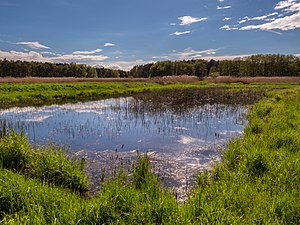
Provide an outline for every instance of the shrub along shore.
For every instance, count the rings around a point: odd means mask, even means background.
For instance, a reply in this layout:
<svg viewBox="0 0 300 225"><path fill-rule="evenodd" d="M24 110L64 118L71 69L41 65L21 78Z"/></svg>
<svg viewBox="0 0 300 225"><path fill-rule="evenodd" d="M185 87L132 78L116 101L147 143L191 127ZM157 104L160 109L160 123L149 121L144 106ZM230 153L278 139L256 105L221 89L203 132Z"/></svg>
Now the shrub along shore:
<svg viewBox="0 0 300 225"><path fill-rule="evenodd" d="M300 88L294 85L276 86L263 85L263 88L270 87L279 89L267 92L266 98L255 104L248 114L249 121L242 138L231 140L224 153L223 160L213 170L199 175L194 189L185 203L178 203L175 196L167 189L161 186L157 178L151 171L151 167L147 156L140 156L138 160L132 164L130 171L123 171L121 167L115 177L105 179L101 185L101 190L97 197L87 198L87 179L83 171L83 162L68 157L63 151L51 146L40 149L31 146L23 136L12 133L0 138L0 224L7 224L297 224L300 220L300 118ZM24 98L33 99L30 93L35 94L34 89L44 95L54 96L56 84L51 84L42 92L43 85L39 84L30 86L8 85L1 86L1 93L2 103L6 101L3 90L7 90L8 100L24 92ZM108 85L129 85L133 90L127 89L123 94L134 93L134 90L156 90L173 87L183 87L195 86L200 84L176 84L169 86L154 84L137 85L133 84L104 84ZM106 94L97 97L105 97L114 92L110 88L105 93L105 88L94 84L81 84L92 91L101 90ZM260 85L228 85L233 88L254 88ZM64 84L68 94L68 88L77 93L75 88L80 86ZM5 106L22 105L20 101L11 101ZM211 85L203 84L202 88ZM34 103L32 99L29 104ZM74 100L79 100L76 96Z"/></svg>

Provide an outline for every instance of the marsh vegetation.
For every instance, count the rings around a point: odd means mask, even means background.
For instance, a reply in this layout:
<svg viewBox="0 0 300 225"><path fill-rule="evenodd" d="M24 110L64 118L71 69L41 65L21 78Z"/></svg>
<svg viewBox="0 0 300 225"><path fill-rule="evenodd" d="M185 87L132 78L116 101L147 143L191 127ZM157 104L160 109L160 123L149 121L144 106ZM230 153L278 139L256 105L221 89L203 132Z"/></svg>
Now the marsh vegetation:
<svg viewBox="0 0 300 225"><path fill-rule="evenodd" d="M256 102L247 114L248 121L243 136L230 141L225 150L221 151L220 160L212 169L197 175L193 187L184 204L179 203L175 193L163 185L155 170L155 164L151 164L151 159L155 154L143 156L135 154L137 159L128 161L128 166L123 166L127 158L122 159L122 151L126 152L126 145L118 144L117 151L113 148L111 162L117 162L109 177L99 173L101 190L94 198L88 198L87 179L83 171L84 162L88 168L88 160L75 158L52 146L45 148L31 145L32 141L14 133L6 134L8 122L1 122L7 126L0 141L0 164L1 168L0 189L0 218L3 224L50 224L54 221L58 224L214 224L218 223L231 224L296 224L300 220L299 213L300 209L299 182L300 172L299 157L300 115L300 89L291 85L288 89L274 91L240 85L224 88L184 89L184 95L178 91L153 92L147 95L137 95L126 99L126 113L133 113L133 119L141 118L146 128L150 125L145 123L150 116L173 115L179 116L186 115L177 121L192 122L200 125L211 117L221 121L221 114L230 117L231 113L243 114L247 111L241 110L244 106ZM95 156L93 151L78 151L78 156ZM113 105L109 110L116 110L122 108L124 104L119 101L119 105ZM213 131L213 140L221 140L222 136ZM178 128L179 136L187 134L188 130ZM205 111L212 113L203 117ZM199 157L198 152L194 151L194 156ZM180 124L180 128L190 128ZM215 123L209 122L208 127ZM240 120L234 118L234 123ZM155 124L161 124L158 119ZM173 120L169 119L168 126ZM123 123L124 117L120 117Z"/></svg>

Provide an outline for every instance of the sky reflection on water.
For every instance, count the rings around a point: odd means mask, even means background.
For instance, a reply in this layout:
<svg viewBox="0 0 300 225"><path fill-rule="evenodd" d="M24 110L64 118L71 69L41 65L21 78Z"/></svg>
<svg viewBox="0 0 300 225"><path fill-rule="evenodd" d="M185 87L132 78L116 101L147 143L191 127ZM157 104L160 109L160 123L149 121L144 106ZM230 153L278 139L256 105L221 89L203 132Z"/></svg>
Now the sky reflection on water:
<svg viewBox="0 0 300 225"><path fill-rule="evenodd" d="M221 158L219 150L223 148L229 138L240 136L246 123L245 115L248 108L247 104L235 104L203 102L195 102L190 96L183 101L174 96L172 92L165 99L163 95L158 98L150 95L137 96L73 104L57 105L38 107L12 108L0 111L0 122L2 129L13 129L18 132L22 131L29 139L32 144L43 145L52 142L71 150L79 157L87 157L90 162L87 169L90 177L96 183L103 168L109 172L114 165L120 163L119 159L129 160L136 157L136 152L148 152L154 171L160 174L164 179L166 185L175 188L182 200L186 197L187 187L196 173L210 168Z"/></svg>

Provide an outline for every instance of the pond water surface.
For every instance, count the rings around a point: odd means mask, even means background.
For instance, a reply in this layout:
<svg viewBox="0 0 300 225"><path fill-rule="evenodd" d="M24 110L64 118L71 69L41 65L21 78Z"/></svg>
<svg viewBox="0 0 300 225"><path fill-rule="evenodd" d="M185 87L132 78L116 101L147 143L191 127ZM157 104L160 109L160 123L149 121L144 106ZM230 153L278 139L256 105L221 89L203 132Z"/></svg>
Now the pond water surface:
<svg viewBox="0 0 300 225"><path fill-rule="evenodd" d="M164 178L166 185L175 187L181 193L186 191L192 176L198 171L211 168L215 162L220 160L220 149L224 148L228 139L242 134L246 121L245 117L248 107L248 103L237 100L240 104L227 104L228 96L223 101L211 101L212 97L209 93L188 93L168 92L157 94L150 94L80 103L39 107L13 108L0 111L0 122L2 130L13 129L18 132L22 131L29 139L32 144L45 145L50 141L73 151L79 157L86 157L92 162L88 166L89 173L95 181L99 177L101 168L109 171L121 160L129 160L135 157L137 152L148 152L155 171L159 173ZM204 100L198 101L205 95Z"/></svg>

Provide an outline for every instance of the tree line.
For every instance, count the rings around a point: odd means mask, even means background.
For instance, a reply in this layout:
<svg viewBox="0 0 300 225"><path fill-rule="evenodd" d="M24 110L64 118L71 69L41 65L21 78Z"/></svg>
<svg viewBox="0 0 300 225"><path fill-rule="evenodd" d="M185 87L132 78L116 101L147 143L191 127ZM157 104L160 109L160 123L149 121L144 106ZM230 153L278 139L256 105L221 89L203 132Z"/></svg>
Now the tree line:
<svg viewBox="0 0 300 225"><path fill-rule="evenodd" d="M201 59L193 60L171 61L164 61L135 66L129 71L118 70L105 68L95 68L84 64L68 63L29 62L23 61L0 60L0 77L5 77L9 76L14 77L24 77L28 76L35 77L85 77L89 78L98 77L125 77L144 78L160 76L183 75L191 75L200 77L213 76L268 76L300 76L300 58L293 55L285 55L274 54L270 55L254 55L242 58L238 58L233 60L214 61L213 59L209 61Z"/></svg>
<svg viewBox="0 0 300 225"><path fill-rule="evenodd" d="M130 70L129 75L133 77L152 77L161 76L176 75L174 76L181 75L192 75L200 77L204 77L208 75L210 70L212 66L216 66L219 62L212 60L208 62L204 60L184 60L182 61L165 61L159 62L143 65L139 65L135 66Z"/></svg>
<svg viewBox="0 0 300 225"><path fill-rule="evenodd" d="M126 71L110 69L102 68L96 68L83 64L69 63L71 64L65 63L34 62L20 61L15 61L9 60L3 59L5 60L0 60L0 77L30 77L28 76L35 77L78 77L85 78L108 77L126 77L127 73Z"/></svg>
<svg viewBox="0 0 300 225"><path fill-rule="evenodd" d="M204 60L198 60L176 61L174 62L170 61L166 61L143 65L134 66L129 73L132 77L149 77L173 75L194 75L199 77L214 76L250 76L254 77L257 76L264 76L268 77L273 76L300 76L300 58L293 55L285 55L273 54L271 55L254 55L241 58L237 58L233 60L226 60L218 61L212 60L208 61Z"/></svg>
<svg viewBox="0 0 300 225"><path fill-rule="evenodd" d="M240 59L230 60L225 60L220 62L219 69L219 74L224 76L228 75L233 76L253 76L251 77L260 76L264 76L268 77L277 76L300 76L300 58L296 56L292 55L282 55L276 54L278 55L272 54L274 55L254 55Z"/></svg>

